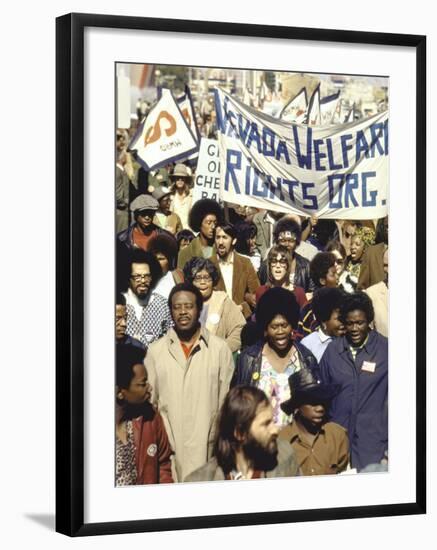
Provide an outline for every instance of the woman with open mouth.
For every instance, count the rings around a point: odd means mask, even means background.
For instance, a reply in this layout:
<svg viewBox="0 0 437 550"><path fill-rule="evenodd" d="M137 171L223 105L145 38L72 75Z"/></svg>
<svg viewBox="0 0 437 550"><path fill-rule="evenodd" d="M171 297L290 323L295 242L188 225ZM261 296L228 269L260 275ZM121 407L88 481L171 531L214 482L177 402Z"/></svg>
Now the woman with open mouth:
<svg viewBox="0 0 437 550"><path fill-rule="evenodd" d="M267 266L268 280L266 284L259 287L256 293L256 301L258 302L262 295L270 288L280 287L293 292L300 308L301 308L306 304L307 300L304 289L300 286L296 286L290 282L290 275L292 264L292 258L287 248L281 245L274 245L270 250L267 257Z"/></svg>
<svg viewBox="0 0 437 550"><path fill-rule="evenodd" d="M288 382L289 376L304 367L317 369L317 362L313 354L306 348L293 340L293 330L296 329L299 317L299 307L293 293L283 287L269 288L260 299L257 305L256 314L256 322L260 332L263 336L257 343L243 350L239 357L231 386L242 385L253 385L263 390L269 398L272 406L275 424L282 427L288 424L292 419L279 408L281 403L290 398L290 390Z"/></svg>

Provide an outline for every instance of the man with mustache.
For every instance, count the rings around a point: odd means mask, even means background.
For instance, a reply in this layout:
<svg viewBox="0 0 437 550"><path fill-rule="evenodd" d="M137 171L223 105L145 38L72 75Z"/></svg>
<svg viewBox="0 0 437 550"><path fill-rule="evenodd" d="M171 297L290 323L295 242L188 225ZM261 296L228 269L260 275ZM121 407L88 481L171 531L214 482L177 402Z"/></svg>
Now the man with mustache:
<svg viewBox="0 0 437 550"><path fill-rule="evenodd" d="M279 428L275 424L273 420L273 411L267 396L259 389L252 386L237 386L230 390L223 404L219 417L217 434L214 445L214 456L205 464L190 475L186 481L211 481L230 480L235 481L253 479L296 476L300 474L294 452L290 445L284 440L278 441Z"/></svg>
<svg viewBox="0 0 437 550"><path fill-rule="evenodd" d="M226 291L228 295L241 309L245 318L249 317L256 304L256 297L255 293L260 285L259 280L251 261L236 252L235 247L237 234L234 226L228 223L222 224L219 223L216 228L215 235L215 242L216 254L213 254L211 261L217 265L221 276L216 286L216 290Z"/></svg>
<svg viewBox="0 0 437 550"><path fill-rule="evenodd" d="M203 304L201 291L189 282L177 284L171 291L168 299L174 326L164 337L150 345L145 361L145 364L153 390L152 401L158 408L163 418L170 442L175 452L175 466L174 479L182 481L211 457L217 416L229 387L234 368L231 350L226 342L200 326L199 319Z"/></svg>
<svg viewBox="0 0 437 550"><path fill-rule="evenodd" d="M118 278L123 280L128 276L128 283L122 286L129 286L125 294L126 300L127 326L126 331L127 335L140 341L147 348L150 343L164 335L172 325L172 320L166 299L153 290L163 274L159 263L152 253L137 249L133 249L128 257L127 266L128 273L121 273L125 268L125 261L119 261L122 265L118 267Z"/></svg>

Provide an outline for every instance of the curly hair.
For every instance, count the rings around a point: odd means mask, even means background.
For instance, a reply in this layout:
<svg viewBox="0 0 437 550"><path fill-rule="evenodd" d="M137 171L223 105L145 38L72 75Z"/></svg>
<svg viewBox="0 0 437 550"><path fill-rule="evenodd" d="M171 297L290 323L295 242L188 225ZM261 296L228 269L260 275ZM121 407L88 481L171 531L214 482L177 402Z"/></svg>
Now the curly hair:
<svg viewBox="0 0 437 550"><path fill-rule="evenodd" d="M296 329L298 324L300 310L293 292L280 287L276 287L267 290L261 297L258 302L256 309L256 321L263 333L272 320L278 315L282 315L289 322L293 329Z"/></svg>
<svg viewBox="0 0 437 550"><path fill-rule="evenodd" d="M208 272L212 279L213 283L213 288L217 284L220 278L220 274L215 264L211 260L200 257L194 257L188 260L184 266L183 271L185 279L191 283L193 283L195 276L200 272L204 270Z"/></svg>
<svg viewBox="0 0 437 550"><path fill-rule="evenodd" d="M320 279L326 279L329 269L335 265L336 257L330 252L318 252L310 262L310 275L313 282L316 287L319 288L323 286L320 282Z"/></svg>
<svg viewBox="0 0 437 550"><path fill-rule="evenodd" d="M284 232L288 232L292 233L296 235L296 239L297 247L300 243L301 239L301 226L295 221L291 219L285 218L281 218L275 223L273 231L273 238L275 243L278 243L279 235Z"/></svg>
<svg viewBox="0 0 437 550"><path fill-rule="evenodd" d="M217 222L220 223L222 222L223 214L221 206L215 201L211 199L201 199L194 203L191 209L189 216L189 225L195 232L199 232L202 222L207 215L212 214L217 217Z"/></svg>
<svg viewBox="0 0 437 550"><path fill-rule="evenodd" d="M346 321L347 314L353 311L358 310L364 312L368 323L371 323L374 319L374 310L372 302L369 296L365 292L359 291L352 294L347 294L343 299L340 310L340 318L343 323Z"/></svg>
<svg viewBox="0 0 437 550"><path fill-rule="evenodd" d="M169 269L173 271L176 267L178 251L178 245L175 237L169 233L161 233L152 238L149 242L148 250L155 255L159 253L164 255L167 259L169 263Z"/></svg>
<svg viewBox="0 0 437 550"><path fill-rule="evenodd" d="M195 237L194 233L191 230L187 229L182 229L176 234L176 238L178 247L178 251L180 249L181 241L185 239L191 242Z"/></svg>
<svg viewBox="0 0 437 550"><path fill-rule="evenodd" d="M323 287L315 290L312 300L312 309L315 317L320 324L330 319L333 311L340 308L345 298L346 294L341 288L331 288Z"/></svg>
<svg viewBox="0 0 437 550"><path fill-rule="evenodd" d="M153 290L161 277L162 277L162 269L158 261L155 257L153 253L139 249L134 249L129 252L128 274L130 279L132 271L132 264L136 263L143 264L148 264L152 278L150 286L150 290Z"/></svg>

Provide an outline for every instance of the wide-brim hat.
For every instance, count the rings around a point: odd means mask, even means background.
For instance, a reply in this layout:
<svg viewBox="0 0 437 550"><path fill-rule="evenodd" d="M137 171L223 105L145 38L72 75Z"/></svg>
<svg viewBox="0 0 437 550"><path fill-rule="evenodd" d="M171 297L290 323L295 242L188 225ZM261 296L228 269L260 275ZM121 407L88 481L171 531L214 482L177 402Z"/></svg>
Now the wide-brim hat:
<svg viewBox="0 0 437 550"><path fill-rule="evenodd" d="M176 164L174 169L172 173L170 174L170 178L182 177L186 178L190 178L193 176L192 175L189 171L187 166L181 163L177 163L179 164Z"/></svg>
<svg viewBox="0 0 437 550"><path fill-rule="evenodd" d="M288 415L291 415L298 406L308 403L314 403L318 402L323 403L330 402L340 389L339 385L329 384L324 384L317 379L311 369L304 367L290 376L288 380L291 394L290 399L280 404L281 409Z"/></svg>
<svg viewBox="0 0 437 550"><path fill-rule="evenodd" d="M162 186L152 191L152 196L158 201L159 201L166 196L170 195L171 194L171 190L167 187L166 186Z"/></svg>

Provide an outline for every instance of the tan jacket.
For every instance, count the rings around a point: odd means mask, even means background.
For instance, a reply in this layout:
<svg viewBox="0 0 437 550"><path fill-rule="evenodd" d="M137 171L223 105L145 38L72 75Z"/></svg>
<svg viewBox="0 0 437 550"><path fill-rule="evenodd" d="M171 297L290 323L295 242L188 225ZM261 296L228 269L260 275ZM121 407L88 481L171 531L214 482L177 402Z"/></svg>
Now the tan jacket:
<svg viewBox="0 0 437 550"><path fill-rule="evenodd" d="M183 228L181 220L179 216L175 213L171 213L166 217L165 221L165 225L162 225L157 215L154 216L153 221L154 224L165 229L174 235L178 232Z"/></svg>
<svg viewBox="0 0 437 550"><path fill-rule="evenodd" d="M245 300L245 292L254 294L260 285L259 279L251 262L250 259L239 254L234 251L233 256L232 298L235 303L242 306L242 311L245 318L249 317L251 313L251 309L249 305ZM220 278L215 288L217 290L226 290L223 278L220 273ZM214 251L211 260L220 270L220 266L218 258Z"/></svg>
<svg viewBox="0 0 437 550"><path fill-rule="evenodd" d="M389 329L388 324L388 288L385 282L380 282L366 289L365 291L372 301L374 309L374 317L373 326L375 330L387 338Z"/></svg>
<svg viewBox="0 0 437 550"><path fill-rule="evenodd" d="M207 462L211 456L215 429L216 418L225 396L228 391L234 368L232 355L228 345L221 339L209 333L206 329L202 329L198 343L194 346L187 360L175 331L171 329L167 334L149 346L145 360L145 364L152 387L152 402L157 406L165 425L171 446L175 452L175 479L182 482L187 475Z"/></svg>
<svg viewBox="0 0 437 550"><path fill-rule="evenodd" d="M226 292L214 290L208 303L208 315L205 326L207 330L226 341L232 352L238 351L241 347L241 331L246 322L241 310L228 296Z"/></svg>

